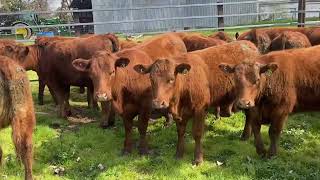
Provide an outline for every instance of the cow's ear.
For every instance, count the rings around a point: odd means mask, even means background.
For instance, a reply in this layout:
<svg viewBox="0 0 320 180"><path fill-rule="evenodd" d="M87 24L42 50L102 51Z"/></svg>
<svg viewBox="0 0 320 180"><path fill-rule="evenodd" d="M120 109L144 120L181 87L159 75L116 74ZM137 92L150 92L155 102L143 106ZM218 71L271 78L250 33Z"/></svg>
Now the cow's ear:
<svg viewBox="0 0 320 180"><path fill-rule="evenodd" d="M265 74L271 75L277 68L278 70L278 65L275 63L271 63L267 64L258 64L258 66L260 67L260 71L261 75L263 73L267 73Z"/></svg>
<svg viewBox="0 0 320 180"><path fill-rule="evenodd" d="M190 71L191 67L190 65L185 63L180 63L182 64L177 65L175 69L175 74L179 74L178 73L182 74L186 74Z"/></svg>
<svg viewBox="0 0 320 180"><path fill-rule="evenodd" d="M151 65L145 65L140 64L136 65L133 67L135 71L141 74L145 74L150 73L151 67Z"/></svg>
<svg viewBox="0 0 320 180"><path fill-rule="evenodd" d="M234 73L235 71L235 65L223 63L219 64L219 69L225 73Z"/></svg>
<svg viewBox="0 0 320 180"><path fill-rule="evenodd" d="M77 59L73 61L72 64L74 68L81 72L88 72L89 68L90 70L91 60L79 59Z"/></svg>
<svg viewBox="0 0 320 180"><path fill-rule="evenodd" d="M130 62L131 61L127 58L123 58L121 57L115 61L115 68L119 68L117 67L123 68L127 66Z"/></svg>

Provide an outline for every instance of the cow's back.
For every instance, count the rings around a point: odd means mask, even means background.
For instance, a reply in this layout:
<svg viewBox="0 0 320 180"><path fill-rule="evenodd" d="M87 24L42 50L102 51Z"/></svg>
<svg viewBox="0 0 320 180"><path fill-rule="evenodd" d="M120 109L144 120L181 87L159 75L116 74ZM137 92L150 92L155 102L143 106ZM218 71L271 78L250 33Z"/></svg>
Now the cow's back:
<svg viewBox="0 0 320 180"><path fill-rule="evenodd" d="M186 47L179 34L173 33L167 33L160 35L154 37L154 38L150 39L135 47L133 47L141 50L145 52L154 60L161 58L164 58L173 57L182 53L186 53L187 51Z"/></svg>
<svg viewBox="0 0 320 180"><path fill-rule="evenodd" d="M11 59L0 55L0 96L1 94L0 101L0 128L8 126L14 115L18 114L24 118L32 118L34 121L34 110L29 81L25 70Z"/></svg>

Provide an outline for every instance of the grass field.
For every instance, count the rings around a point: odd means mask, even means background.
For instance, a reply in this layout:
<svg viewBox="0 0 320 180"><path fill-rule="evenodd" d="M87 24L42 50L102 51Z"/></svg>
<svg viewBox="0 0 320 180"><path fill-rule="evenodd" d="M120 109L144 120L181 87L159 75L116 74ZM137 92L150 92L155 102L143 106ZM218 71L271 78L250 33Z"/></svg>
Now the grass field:
<svg viewBox="0 0 320 180"><path fill-rule="evenodd" d="M132 155L122 157L121 153L124 137L124 130L122 120L118 119L114 128L105 130L98 128L100 113L87 108L85 95L78 94L78 88L73 88L71 95L71 103L75 116L68 120L57 118L54 105L48 91L45 92L45 106L36 105L37 125L34 135L34 175L37 180L48 179L73 179L77 180L92 179L195 179L306 179L320 179L320 113L301 113L290 116L287 126L282 135L279 156L269 160L259 158L256 154L252 138L247 142L239 141L244 122L244 117L243 113L238 113L229 118L223 118L217 121L213 114L209 113L206 119L206 131L203 139L204 155L204 163L198 167L193 167L191 163L193 156L194 143L191 135L190 122L186 136L186 148L185 157L181 160L174 160L177 137L175 124L168 128L163 127L165 119L160 119L148 127L148 137L151 150L151 154L147 156L140 156L135 149ZM0 173L0 179L23 179L23 166L17 162L11 138L11 127L0 131L0 143L4 152L4 161ZM37 82L31 82L34 100L36 103L38 86ZM268 143L267 127L263 127L263 135L266 143ZM30 80L37 80L36 73L28 72ZM56 169L65 169L58 175L53 174ZM139 139L136 127L134 133L134 140ZM224 163L219 166L217 162Z"/></svg>

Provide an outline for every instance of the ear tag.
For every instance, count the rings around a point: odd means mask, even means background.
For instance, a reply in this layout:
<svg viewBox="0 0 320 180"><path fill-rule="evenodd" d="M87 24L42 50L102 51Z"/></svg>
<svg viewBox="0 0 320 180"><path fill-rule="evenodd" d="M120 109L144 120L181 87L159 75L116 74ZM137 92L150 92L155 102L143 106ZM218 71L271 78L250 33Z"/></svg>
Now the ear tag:
<svg viewBox="0 0 320 180"><path fill-rule="evenodd" d="M186 70L185 68L182 73L184 75L186 75L188 72L187 68Z"/></svg>
<svg viewBox="0 0 320 180"><path fill-rule="evenodd" d="M270 68L266 73L266 76L271 76L273 72L272 71Z"/></svg>

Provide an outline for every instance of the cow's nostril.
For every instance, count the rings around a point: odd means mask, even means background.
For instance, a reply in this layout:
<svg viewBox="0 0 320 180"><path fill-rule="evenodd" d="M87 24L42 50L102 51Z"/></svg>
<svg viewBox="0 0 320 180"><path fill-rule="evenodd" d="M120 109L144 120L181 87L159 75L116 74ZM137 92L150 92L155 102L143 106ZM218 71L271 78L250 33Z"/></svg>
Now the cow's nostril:
<svg viewBox="0 0 320 180"><path fill-rule="evenodd" d="M165 106L165 102L164 101L160 104L163 106Z"/></svg>

